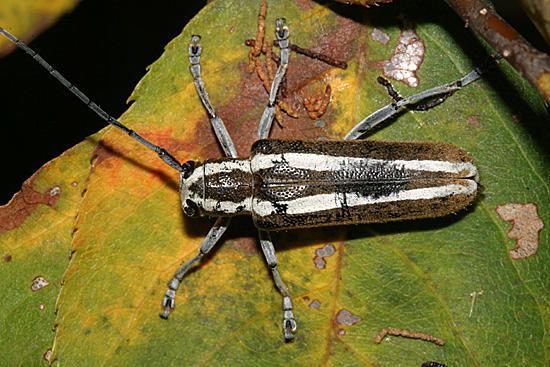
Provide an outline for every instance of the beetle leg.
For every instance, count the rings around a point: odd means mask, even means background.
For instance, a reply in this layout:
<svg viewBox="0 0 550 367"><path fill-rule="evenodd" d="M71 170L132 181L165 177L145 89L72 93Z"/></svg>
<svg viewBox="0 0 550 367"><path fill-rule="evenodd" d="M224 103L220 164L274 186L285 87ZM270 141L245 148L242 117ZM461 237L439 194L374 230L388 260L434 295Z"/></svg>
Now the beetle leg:
<svg viewBox="0 0 550 367"><path fill-rule="evenodd" d="M163 298L162 305L164 309L160 316L165 319L167 319L171 309L174 309L175 305L175 294L184 276L189 269L206 254L212 249L229 226L231 219L230 217L219 217L208 233L200 247L198 254L177 269L172 279L168 283L168 289L165 293L165 297Z"/></svg>
<svg viewBox="0 0 550 367"><path fill-rule="evenodd" d="M200 73L200 57L202 49L201 45L199 43L201 37L197 35L193 35L189 47L189 53L190 69L197 92L210 117L210 120L215 133L226 155L235 158L238 156L232 140L223 122L220 117L216 115L214 108L211 104Z"/></svg>
<svg viewBox="0 0 550 367"><path fill-rule="evenodd" d="M401 109L430 97L440 96L448 94L458 90L480 78L485 71L490 67L495 64L501 55L491 56L489 61L484 65L473 70L459 79L449 83L425 90L406 98L402 98L390 104L385 106L374 112L356 124L344 138L346 140L354 140L359 138L371 130L380 123L396 115Z"/></svg>
<svg viewBox="0 0 550 367"><path fill-rule="evenodd" d="M279 18L276 22L276 33L281 51L281 62L274 77L270 92L268 105L266 107L261 118L258 130L258 139L266 139L269 135L275 113L275 102L279 88L279 87L288 67L289 51L288 47L289 43L288 39L289 37L289 30L284 24L284 18Z"/></svg>
<svg viewBox="0 0 550 367"><path fill-rule="evenodd" d="M260 242L263 253L268 265L271 270L274 281L279 291L283 297L283 330L286 341L291 341L294 337L297 327L293 312L293 305L287 287L281 278L277 268L277 259L274 247L268 232L264 231L259 231Z"/></svg>

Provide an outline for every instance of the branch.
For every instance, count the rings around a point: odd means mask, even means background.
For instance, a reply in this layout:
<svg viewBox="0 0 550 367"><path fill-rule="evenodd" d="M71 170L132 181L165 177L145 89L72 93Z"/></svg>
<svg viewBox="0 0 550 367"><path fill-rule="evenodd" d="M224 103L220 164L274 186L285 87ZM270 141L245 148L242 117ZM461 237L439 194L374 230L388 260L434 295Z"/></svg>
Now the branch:
<svg viewBox="0 0 550 367"><path fill-rule="evenodd" d="M537 50L503 19L483 0L444 0L463 20L492 46L494 50L502 55L510 64L542 94L549 103L550 101L550 56Z"/></svg>

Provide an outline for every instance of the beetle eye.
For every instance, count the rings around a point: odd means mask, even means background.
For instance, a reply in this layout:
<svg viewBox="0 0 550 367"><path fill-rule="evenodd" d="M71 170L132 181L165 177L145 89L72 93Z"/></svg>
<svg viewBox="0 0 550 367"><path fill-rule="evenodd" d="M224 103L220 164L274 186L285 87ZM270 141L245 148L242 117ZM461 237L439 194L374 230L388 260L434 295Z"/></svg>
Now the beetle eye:
<svg viewBox="0 0 550 367"><path fill-rule="evenodd" d="M183 178L187 178L193 173L195 166L195 162L193 161L186 161L182 166L182 168Z"/></svg>
<svg viewBox="0 0 550 367"><path fill-rule="evenodd" d="M197 204L191 200L187 199L183 204L183 209L186 215L190 217L198 217L199 215L199 209Z"/></svg>

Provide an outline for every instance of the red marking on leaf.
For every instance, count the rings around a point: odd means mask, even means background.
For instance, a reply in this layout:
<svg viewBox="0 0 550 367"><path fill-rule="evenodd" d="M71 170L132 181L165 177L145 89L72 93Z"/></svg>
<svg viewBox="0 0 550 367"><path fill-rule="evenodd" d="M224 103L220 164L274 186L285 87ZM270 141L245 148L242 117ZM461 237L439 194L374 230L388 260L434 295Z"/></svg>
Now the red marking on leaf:
<svg viewBox="0 0 550 367"><path fill-rule="evenodd" d="M34 181L37 177L40 169L23 183L20 191L16 193L10 201L5 205L0 207L0 234L21 226L28 216L41 204L47 205L51 207L55 206L61 194L60 189L55 186L47 190L43 194L34 190Z"/></svg>

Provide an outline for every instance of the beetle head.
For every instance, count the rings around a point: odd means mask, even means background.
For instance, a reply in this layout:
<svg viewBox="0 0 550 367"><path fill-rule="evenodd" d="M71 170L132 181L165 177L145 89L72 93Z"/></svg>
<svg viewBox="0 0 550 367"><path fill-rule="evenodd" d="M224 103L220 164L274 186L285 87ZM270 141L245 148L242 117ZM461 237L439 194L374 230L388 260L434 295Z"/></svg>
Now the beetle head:
<svg viewBox="0 0 550 367"><path fill-rule="evenodd" d="M200 163L192 161L188 161L182 165L182 170L180 173L180 196L183 210L185 214L191 217L198 217L202 214L199 206L202 201L203 191L203 170L198 168L201 167Z"/></svg>

